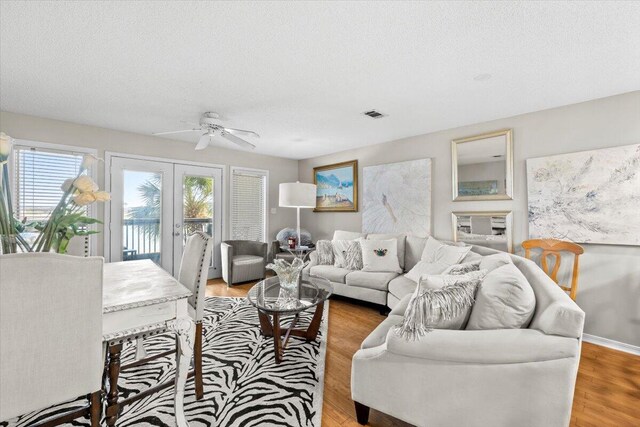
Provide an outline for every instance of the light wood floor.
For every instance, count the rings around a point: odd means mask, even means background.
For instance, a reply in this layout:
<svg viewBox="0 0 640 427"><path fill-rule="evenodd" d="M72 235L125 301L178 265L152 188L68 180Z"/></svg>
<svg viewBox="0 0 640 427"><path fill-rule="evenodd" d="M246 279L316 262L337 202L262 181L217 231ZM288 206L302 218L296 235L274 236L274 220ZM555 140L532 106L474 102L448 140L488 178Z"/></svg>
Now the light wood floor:
<svg viewBox="0 0 640 427"><path fill-rule="evenodd" d="M575 393L571 422L571 427L640 426L640 356L636 356L587 343L583 343L582 353ZM377 309L356 303L339 299L332 299L330 305L328 345L325 374L322 426L358 426L350 394L350 379L351 359L364 339L384 318ZM245 296L252 284L239 285L229 288L220 280L210 280L207 289L207 295L216 296ZM369 423L371 427L408 426L408 424L376 411L372 409Z"/></svg>

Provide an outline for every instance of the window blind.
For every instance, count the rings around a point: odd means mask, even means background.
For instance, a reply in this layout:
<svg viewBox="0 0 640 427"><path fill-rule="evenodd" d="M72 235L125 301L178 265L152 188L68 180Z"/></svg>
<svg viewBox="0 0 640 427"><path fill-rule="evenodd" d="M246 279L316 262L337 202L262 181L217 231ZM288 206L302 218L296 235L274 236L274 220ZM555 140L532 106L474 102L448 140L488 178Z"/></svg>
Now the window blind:
<svg viewBox="0 0 640 427"><path fill-rule="evenodd" d="M15 146L13 151L15 162L15 189L14 194L15 200L15 216L21 220L26 217L28 222L45 220L51 211L55 208L63 194L61 186L65 180L76 177L84 155L78 153L49 150L24 146Z"/></svg>
<svg viewBox="0 0 640 427"><path fill-rule="evenodd" d="M252 171L233 170L232 175L231 228L231 239L236 240L266 241L266 191L267 179L266 174Z"/></svg>

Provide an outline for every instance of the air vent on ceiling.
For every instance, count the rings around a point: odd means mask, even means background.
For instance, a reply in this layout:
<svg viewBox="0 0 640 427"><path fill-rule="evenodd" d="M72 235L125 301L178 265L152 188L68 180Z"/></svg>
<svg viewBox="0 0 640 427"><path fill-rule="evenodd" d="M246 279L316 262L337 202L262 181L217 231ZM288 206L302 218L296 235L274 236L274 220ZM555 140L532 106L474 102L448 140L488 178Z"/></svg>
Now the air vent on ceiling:
<svg viewBox="0 0 640 427"><path fill-rule="evenodd" d="M375 110L371 110L369 111L363 113L363 114L369 117L376 119L381 118L387 116Z"/></svg>

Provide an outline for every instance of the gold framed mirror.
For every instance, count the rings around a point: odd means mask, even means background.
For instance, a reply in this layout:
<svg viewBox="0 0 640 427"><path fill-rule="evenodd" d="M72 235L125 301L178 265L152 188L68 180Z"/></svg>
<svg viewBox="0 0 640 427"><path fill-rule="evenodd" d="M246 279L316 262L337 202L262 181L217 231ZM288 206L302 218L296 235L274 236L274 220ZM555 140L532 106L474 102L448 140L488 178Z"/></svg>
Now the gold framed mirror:
<svg viewBox="0 0 640 427"><path fill-rule="evenodd" d="M453 240L475 245L488 247L511 253L513 252L512 225L512 211L478 211L472 212L468 211L466 212L452 212Z"/></svg>
<svg viewBox="0 0 640 427"><path fill-rule="evenodd" d="M452 145L452 177L453 201L488 200L508 200L513 198L513 162L512 129L504 129L496 131L453 140Z"/></svg>

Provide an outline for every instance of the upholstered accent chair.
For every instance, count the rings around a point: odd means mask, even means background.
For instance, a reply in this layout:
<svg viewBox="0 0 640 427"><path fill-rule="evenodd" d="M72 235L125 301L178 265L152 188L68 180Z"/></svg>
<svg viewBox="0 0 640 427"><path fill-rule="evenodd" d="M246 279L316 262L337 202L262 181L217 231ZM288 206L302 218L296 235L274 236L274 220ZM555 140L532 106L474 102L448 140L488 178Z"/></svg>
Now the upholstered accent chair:
<svg viewBox="0 0 640 427"><path fill-rule="evenodd" d="M361 349L352 358L351 390L359 424L367 424L370 407L417 426L524 426L569 426L575 384L579 362L585 314L533 261L514 255L510 255L513 262L527 279L535 294L536 304L534 316L526 329L468 330L434 330L415 341L409 341L396 335L393 327L401 323L411 295L407 294L395 304L391 314L364 341ZM481 255L495 254L496 250L474 246L471 250Z"/></svg>
<svg viewBox="0 0 640 427"><path fill-rule="evenodd" d="M268 259L268 244L262 242L238 240L229 240L221 243L222 270L223 280L229 285L255 280L259 280L265 278L266 266Z"/></svg>
<svg viewBox="0 0 640 427"><path fill-rule="evenodd" d="M203 322L205 303L205 295L209 265L211 259L213 247L213 238L202 232L197 232L189 236L185 245L178 275L178 281L190 290L192 294L188 301L188 310L190 317L194 320L196 327L194 345L194 371L196 399L200 400L204 395L202 365L202 354ZM123 369L139 365L148 361L175 353L175 351L171 350L149 357L144 350L143 340L139 339L136 344L137 348L136 362L124 367Z"/></svg>
<svg viewBox="0 0 640 427"><path fill-rule="evenodd" d="M103 259L99 257L78 257L48 253L26 253L0 256L0 420L7 420L29 412L39 410L84 396L88 396L89 404L85 407L61 415L56 420L48 419L54 424L76 417L89 415L93 427L99 426L101 411L101 383L104 364L104 353L102 341L102 305Z"/></svg>

